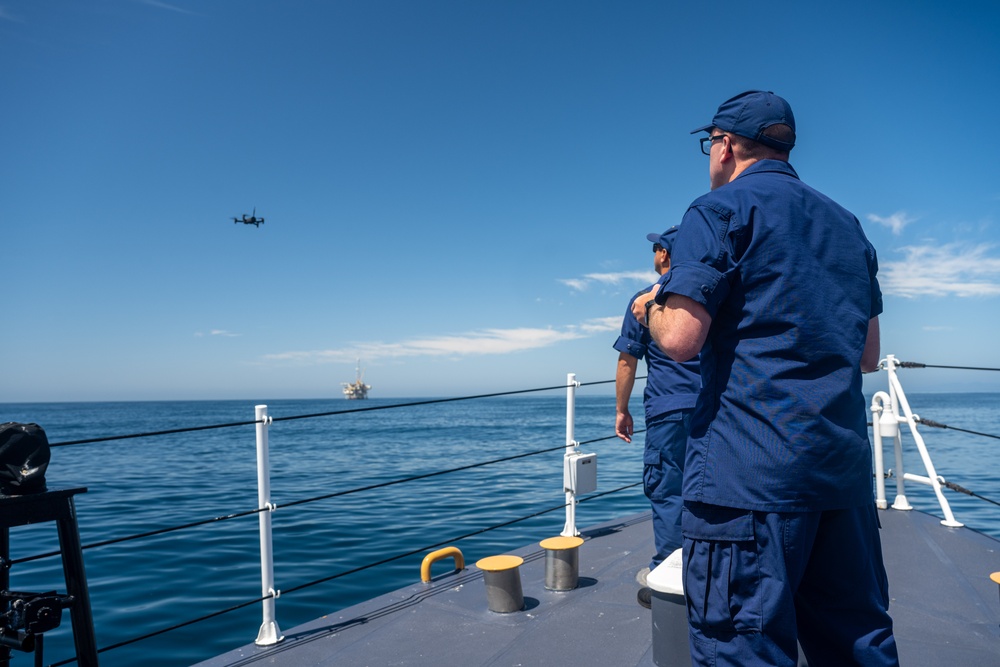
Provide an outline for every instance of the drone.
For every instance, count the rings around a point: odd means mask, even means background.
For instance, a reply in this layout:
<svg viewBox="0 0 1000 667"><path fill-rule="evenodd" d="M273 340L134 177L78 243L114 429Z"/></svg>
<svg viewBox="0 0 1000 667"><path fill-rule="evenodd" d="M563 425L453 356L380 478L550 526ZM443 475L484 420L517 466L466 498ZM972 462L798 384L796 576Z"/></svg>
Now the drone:
<svg viewBox="0 0 1000 667"><path fill-rule="evenodd" d="M265 221L263 217L257 218L255 215L255 208L254 206L253 213L249 216L243 213L242 218L234 217L232 218L235 223L251 224L257 227Z"/></svg>

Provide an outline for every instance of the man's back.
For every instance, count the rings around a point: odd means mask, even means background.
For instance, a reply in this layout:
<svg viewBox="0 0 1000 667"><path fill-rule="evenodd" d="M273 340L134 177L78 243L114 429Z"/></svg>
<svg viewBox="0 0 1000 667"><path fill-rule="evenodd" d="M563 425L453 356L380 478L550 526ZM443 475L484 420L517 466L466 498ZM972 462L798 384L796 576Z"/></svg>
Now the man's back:
<svg viewBox="0 0 1000 667"><path fill-rule="evenodd" d="M819 510L854 506L870 501L870 456L859 365L870 318L879 311L875 254L853 215L800 181L788 163L767 159L754 164L732 182L696 200L686 214L675 254L675 265L665 290L700 279L711 294L707 306L713 320L702 356L704 389L693 422L686 468L693 473L685 480L684 497L689 500L768 511Z"/></svg>

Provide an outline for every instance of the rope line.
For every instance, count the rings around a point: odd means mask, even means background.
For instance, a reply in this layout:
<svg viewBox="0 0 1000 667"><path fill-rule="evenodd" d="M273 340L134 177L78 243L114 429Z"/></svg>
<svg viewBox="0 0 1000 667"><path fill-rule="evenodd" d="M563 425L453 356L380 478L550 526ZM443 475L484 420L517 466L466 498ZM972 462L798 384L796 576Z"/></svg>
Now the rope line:
<svg viewBox="0 0 1000 667"><path fill-rule="evenodd" d="M538 516L565 508L568 505L564 503L532 514L475 531L440 542L387 558L380 561L362 566L287 589L282 589L281 594L285 595L358 572L434 549L447 544L457 542L481 534L518 523ZM273 594L251 600L214 612L130 639L97 649L98 654L141 641L256 604L275 597ZM608 491L596 493L579 500L578 504L640 486L641 481ZM59 662L53 663L49 667L59 667L76 661L76 656Z"/></svg>
<svg viewBox="0 0 1000 667"><path fill-rule="evenodd" d="M967 489L956 483L947 481L939 477L939 483L944 487L957 492L965 494L996 505L1000 506L1000 502L986 497ZM883 478L887 480L892 479L894 475L891 472L883 473Z"/></svg>
<svg viewBox="0 0 1000 667"><path fill-rule="evenodd" d="M943 480L944 479L939 478L939 482L942 486L954 491L968 495L993 504L1000 506L1000 502L978 494L967 489L956 483ZM894 478L894 474L888 472L883 474L883 478L887 480Z"/></svg>
<svg viewBox="0 0 1000 667"><path fill-rule="evenodd" d="M189 427L164 430L123 435L109 436L54 443L50 443L49 447L56 447L85 444L97 443L110 441L148 437L225 428L239 426L253 425L258 423L262 423L263 420L236 422L203 426Z"/></svg>
<svg viewBox="0 0 1000 667"><path fill-rule="evenodd" d="M432 472L380 483L359 487L353 489L326 494L312 498L284 503L280 506L285 508L346 495L359 492L382 488L408 482L430 478L446 474L528 457L543 453L567 449L563 445L533 452L525 453L488 461L470 464L464 466Z"/></svg>
<svg viewBox="0 0 1000 667"><path fill-rule="evenodd" d="M417 406L531 393L564 389L573 385L556 385L547 387L457 397L434 399L397 404L374 406L283 417L273 417L266 420L271 422L288 421L338 415ZM121 435L109 436L54 443L50 443L50 447L55 447L97 443L118 440L157 436L224 428L253 425L264 422L265 420L252 420L203 426L189 427ZM601 385L615 382L615 379L576 384L580 387Z"/></svg>
<svg viewBox="0 0 1000 667"><path fill-rule="evenodd" d="M1000 506L1000 502L996 501L973 492L953 482L943 481L942 485L950 489L979 499L996 505Z"/></svg>
<svg viewBox="0 0 1000 667"><path fill-rule="evenodd" d="M497 397L556 390L557 389L565 389L570 386L565 384L524 390L517 390L458 397L433 399L381 406L375 406L284 417L277 417L273 419L274 422L295 420L354 413L375 411L388 409L419 406L477 399ZM616 380L607 380L587 383L579 383L578 386L592 386L614 382Z"/></svg>
<svg viewBox="0 0 1000 667"><path fill-rule="evenodd" d="M946 369L969 370L994 371L1000 371L1000 368L975 367L959 366L926 364L918 362L911 362L901 361L897 364L902 368L935 368Z"/></svg>
<svg viewBox="0 0 1000 667"><path fill-rule="evenodd" d="M916 420L920 423L930 427L952 430L996 439L1000 439L1000 436L954 427L928 419L917 416Z"/></svg>
<svg viewBox="0 0 1000 667"><path fill-rule="evenodd" d="M240 518L269 510L265 507L197 521L118 538L114 538L81 546L82 550L91 549L168 533L226 520ZM60 555L61 551L56 551L44 553L9 561L11 565L27 562Z"/></svg>

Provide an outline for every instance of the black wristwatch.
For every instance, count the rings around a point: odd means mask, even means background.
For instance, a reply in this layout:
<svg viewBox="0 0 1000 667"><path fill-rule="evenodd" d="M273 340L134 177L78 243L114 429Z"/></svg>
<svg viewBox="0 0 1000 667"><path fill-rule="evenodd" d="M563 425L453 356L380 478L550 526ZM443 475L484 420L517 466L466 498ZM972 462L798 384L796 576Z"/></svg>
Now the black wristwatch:
<svg viewBox="0 0 1000 667"><path fill-rule="evenodd" d="M645 313L647 328L650 320L650 310L655 304L655 298L646 302L645 307Z"/></svg>

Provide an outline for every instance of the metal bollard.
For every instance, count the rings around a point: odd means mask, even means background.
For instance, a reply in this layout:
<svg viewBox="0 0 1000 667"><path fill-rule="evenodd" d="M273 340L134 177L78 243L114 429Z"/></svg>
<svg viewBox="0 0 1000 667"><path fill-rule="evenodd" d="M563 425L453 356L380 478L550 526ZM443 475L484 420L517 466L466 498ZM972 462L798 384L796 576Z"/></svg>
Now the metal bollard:
<svg viewBox="0 0 1000 667"><path fill-rule="evenodd" d="M579 573L579 547L585 541L580 537L558 536L541 541L540 546L546 550L545 571L545 589L555 591L567 591L575 589L578 585Z"/></svg>
<svg viewBox="0 0 1000 667"><path fill-rule="evenodd" d="M510 555L499 555L481 559L476 564L477 568L483 571L489 610L498 613L509 613L519 611L524 608L524 602L519 570L519 566L523 563L523 559L519 557Z"/></svg>

